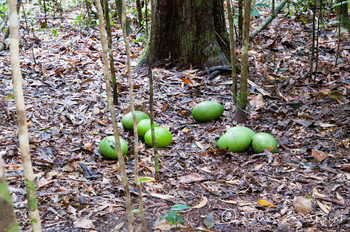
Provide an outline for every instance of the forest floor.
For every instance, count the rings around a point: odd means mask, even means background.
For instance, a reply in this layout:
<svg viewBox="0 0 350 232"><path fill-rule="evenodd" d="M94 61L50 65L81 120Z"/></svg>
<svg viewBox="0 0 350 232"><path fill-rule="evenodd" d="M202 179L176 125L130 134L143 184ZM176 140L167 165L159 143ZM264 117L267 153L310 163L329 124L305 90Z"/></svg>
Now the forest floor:
<svg viewBox="0 0 350 232"><path fill-rule="evenodd" d="M143 184L145 216L149 231L171 230L176 231L350 231L350 141L349 137L350 45L344 37L340 45L339 64L335 64L338 40L334 37L334 27L322 29L319 45L320 49L316 81L309 78L309 63L311 39L311 16L303 15L308 21L287 18L282 15L265 30L252 40L249 55L250 70L249 74L250 86L249 104L247 126L257 132L266 132L272 134L278 142L277 154L267 152L257 155L251 150L238 154L216 149L216 141L230 127L235 125L231 88L231 77L227 74L208 80L207 75L197 76L198 70L177 71L154 68L154 105L156 122L170 130L174 139L171 145L160 149L160 181ZM75 18L74 12L65 16L64 21L50 19L46 29L36 30L30 41L22 23L20 49L24 93L27 112L32 160L37 179L37 196L44 231L127 231L123 190L117 161L104 159L99 152L98 146L101 139L112 134L112 126L106 98L101 47L97 28L88 30L88 35L77 32L68 20ZM2 103L0 123L0 151L6 165L6 174L21 231L31 231L26 203L23 172L20 158L16 119L15 104L11 96L13 89L8 49L0 54L0 96L7 101ZM129 104L129 92L126 74L126 57L120 29L116 27L113 31L114 53L118 85L119 104L116 108L121 135L129 144L127 171L130 182L134 209L138 207L138 194L133 183L134 164L133 153L133 135L121 127L120 119L127 111ZM142 49L142 43L135 42L130 37L135 100L148 108L149 90L147 73L134 69ZM205 100L215 100L224 106L224 114L217 120L205 123L196 123L191 114L191 109L198 103ZM139 141L140 176L154 177L153 149ZM164 221L157 221L176 204L184 204L194 207L180 212L185 224L183 228L171 226ZM309 198L312 203L312 211L305 215L295 212L294 199L299 196ZM29 42L34 44L35 65ZM136 223L141 222L136 215Z"/></svg>

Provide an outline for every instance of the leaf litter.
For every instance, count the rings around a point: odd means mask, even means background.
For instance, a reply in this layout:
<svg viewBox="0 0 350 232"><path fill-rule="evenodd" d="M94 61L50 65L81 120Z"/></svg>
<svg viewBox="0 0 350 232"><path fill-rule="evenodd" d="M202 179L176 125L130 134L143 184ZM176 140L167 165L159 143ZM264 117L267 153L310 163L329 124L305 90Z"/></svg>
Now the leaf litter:
<svg viewBox="0 0 350 232"><path fill-rule="evenodd" d="M175 229L157 221L178 203L195 206L180 213L185 223L184 230L197 231L268 231L272 230L287 231L346 231L350 230L349 213L350 170L349 143L349 70L345 63L334 65L334 51L336 42L327 30L321 37L320 47L324 50L319 61L318 79L314 82L307 78L309 50L304 39L309 33L300 22L289 19L278 21L278 31L272 26L252 41L250 55L250 100L248 127L255 131L271 133L277 140L279 145L278 152L255 155L249 150L240 154L235 154L216 148L216 142L226 129L235 125L230 82L230 77L224 74L209 81L205 76L196 76L197 70L178 71L154 68L155 97L155 122L169 128L174 139L170 146L160 149L161 178L159 182L147 182L143 184L145 214L149 230L157 225L161 228ZM38 63L34 65L28 43L21 41L21 60L32 160L37 179L37 193L44 231L126 231L123 190L117 161L104 159L98 152L99 140L113 133L106 98L98 30L92 28L88 36L79 33L70 26L58 28L57 36L52 35L49 28L35 32L34 52ZM30 228L29 217L27 213L22 168L19 155L15 106L11 99L12 89L9 56L0 56L2 82L0 83L1 109L0 140L1 154L7 165L6 174L21 230L27 232ZM115 61L120 105L116 106L119 120L129 105L125 60L120 28L113 28ZM224 106L224 115L218 120L205 123L196 123L190 113L194 105L205 100L215 100ZM151 179L154 174L152 151L142 141L140 145L140 176ZM136 100L148 105L148 77L142 70L133 72ZM128 178L133 178L133 136L119 124L121 136L129 142ZM312 208L305 211L295 210L295 199L307 199L307 204ZM141 49L140 44L131 42L134 55L132 61L135 65ZM130 181L134 206L138 202L136 186ZM344 60L349 59L349 50L342 46L341 56ZM52 27L59 25L60 21L52 20Z"/></svg>

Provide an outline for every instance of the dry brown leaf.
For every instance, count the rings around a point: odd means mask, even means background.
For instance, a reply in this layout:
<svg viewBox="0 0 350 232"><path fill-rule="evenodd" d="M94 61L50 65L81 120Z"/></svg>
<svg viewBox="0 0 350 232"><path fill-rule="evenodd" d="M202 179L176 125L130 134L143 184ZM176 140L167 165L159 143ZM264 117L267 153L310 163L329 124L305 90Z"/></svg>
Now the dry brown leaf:
<svg viewBox="0 0 350 232"><path fill-rule="evenodd" d="M95 229L94 225L92 220L84 218L80 219L79 219L76 221L74 223L75 228L91 229Z"/></svg>
<svg viewBox="0 0 350 232"><path fill-rule="evenodd" d="M201 149L202 149L202 150L206 148L200 143L201 142L195 141L196 145Z"/></svg>
<svg viewBox="0 0 350 232"><path fill-rule="evenodd" d="M149 193L150 195L157 198L163 199L167 200L165 199L171 199L175 197L171 195L167 195L155 193Z"/></svg>
<svg viewBox="0 0 350 232"><path fill-rule="evenodd" d="M264 107L265 105L264 98L263 100L262 94L258 94L254 96L253 97L249 102L249 105L252 106L254 106L255 110L258 110Z"/></svg>
<svg viewBox="0 0 350 232"><path fill-rule="evenodd" d="M154 229L164 231L168 231L174 228L187 228L187 227L182 225L178 223L175 225L168 224L170 223L165 219L163 220L158 222L154 227Z"/></svg>
<svg viewBox="0 0 350 232"><path fill-rule="evenodd" d="M184 78L181 78L181 79L183 83L193 85L193 83L190 79L186 78L182 77Z"/></svg>
<svg viewBox="0 0 350 232"><path fill-rule="evenodd" d="M229 180L224 180L225 183L232 184L236 184L240 181L238 180L231 180L227 181Z"/></svg>
<svg viewBox="0 0 350 232"><path fill-rule="evenodd" d="M327 197L327 196L318 192L317 188L313 188L313 194L316 196L323 197Z"/></svg>
<svg viewBox="0 0 350 232"><path fill-rule="evenodd" d="M264 164L259 164L253 168L256 170L258 170L264 166ZM273 147L272 146L272 148L273 148Z"/></svg>
<svg viewBox="0 0 350 232"><path fill-rule="evenodd" d="M200 203L195 206L191 207L194 208L200 208L204 207L207 203L208 201L207 197L203 196L201 199Z"/></svg>
<svg viewBox="0 0 350 232"><path fill-rule="evenodd" d="M198 174L197 173L193 173L185 176L183 176L179 178L179 182L183 184L189 183L196 182L204 180L204 178Z"/></svg>
<svg viewBox="0 0 350 232"><path fill-rule="evenodd" d="M230 200L221 200L222 202L230 204L238 204L239 202L238 201Z"/></svg>
<svg viewBox="0 0 350 232"><path fill-rule="evenodd" d="M345 204L345 201L343 197L337 192L336 193L336 198L340 201Z"/></svg>
<svg viewBox="0 0 350 232"><path fill-rule="evenodd" d="M316 200L318 206L327 214L331 211L330 210L331 207L320 202L321 201Z"/></svg>
<svg viewBox="0 0 350 232"><path fill-rule="evenodd" d="M317 149L312 149L312 155L317 161L321 162L328 157L328 154L324 153L326 152L315 150Z"/></svg>

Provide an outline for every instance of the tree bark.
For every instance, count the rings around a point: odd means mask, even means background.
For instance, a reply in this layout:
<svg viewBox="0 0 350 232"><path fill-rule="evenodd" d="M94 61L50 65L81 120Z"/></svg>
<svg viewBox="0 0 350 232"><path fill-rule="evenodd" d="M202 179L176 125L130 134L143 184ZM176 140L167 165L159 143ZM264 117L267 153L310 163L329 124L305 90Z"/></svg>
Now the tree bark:
<svg viewBox="0 0 350 232"><path fill-rule="evenodd" d="M149 37L156 45L151 51L149 44L145 49L138 65L147 65L149 57L152 55L153 65L165 66L167 68L174 67L183 68L183 69L192 67L201 68L219 65L229 65L230 56L227 29L225 23L223 0L214 1L208 0L198 1L176 0L156 0L155 3L154 19L151 26L154 27L154 33Z"/></svg>
<svg viewBox="0 0 350 232"><path fill-rule="evenodd" d="M0 155L0 231L9 232L18 232L18 226L16 216L14 212L13 206L10 193L6 182L5 176L5 172L1 157Z"/></svg>
<svg viewBox="0 0 350 232"><path fill-rule="evenodd" d="M248 100L247 98L248 94L247 88L248 72L248 61L249 39L250 18L251 0L245 0L244 11L243 34L242 54L241 63L241 69L240 90L239 97L238 101L236 105L236 119L238 123L246 123L246 108Z"/></svg>
<svg viewBox="0 0 350 232"><path fill-rule="evenodd" d="M337 0L337 4L338 6L336 7L337 15L337 19L340 23L340 28L339 26L337 27L341 29L340 30L338 29L336 33L337 36L344 32L350 32L350 26L348 9L348 5L345 0Z"/></svg>

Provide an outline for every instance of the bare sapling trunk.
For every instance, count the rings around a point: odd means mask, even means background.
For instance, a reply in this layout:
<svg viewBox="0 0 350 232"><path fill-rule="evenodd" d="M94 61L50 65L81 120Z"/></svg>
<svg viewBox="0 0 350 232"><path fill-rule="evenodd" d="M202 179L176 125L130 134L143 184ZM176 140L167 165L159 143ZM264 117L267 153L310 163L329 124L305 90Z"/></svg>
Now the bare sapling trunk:
<svg viewBox="0 0 350 232"><path fill-rule="evenodd" d="M109 13L109 9L108 0L103 0L104 7L105 11L106 24L108 43L108 49L109 59L111 74L112 83L113 95L113 99L114 105L118 105L118 100L117 85L115 71L113 53L112 38L111 31L111 27Z"/></svg>
<svg viewBox="0 0 350 232"><path fill-rule="evenodd" d="M0 157L0 231L7 232L19 232L16 216L14 212L13 206L10 193L6 182L5 176L5 172L4 167L1 156Z"/></svg>
<svg viewBox="0 0 350 232"><path fill-rule="evenodd" d="M140 0L136 0L137 11L138 17L138 24L139 28L141 28L143 19L142 12L142 7L141 2Z"/></svg>
<svg viewBox="0 0 350 232"><path fill-rule="evenodd" d="M152 64L153 64L152 56L149 57L148 66L149 88L150 94L149 99L150 97L150 111L151 127L151 131L152 143L154 151L155 173L155 179L159 181L159 166L158 153L158 149L157 144L155 139L154 124L154 115L153 102L154 102L153 98L154 94L153 85ZM154 26L152 25L154 22L154 18L152 15L151 24L151 29L150 31L151 37L154 32ZM150 49L151 51L154 47L154 41L150 40ZM151 3L151 12L153 12L154 8L152 7L154 3Z"/></svg>
<svg viewBox="0 0 350 232"><path fill-rule="evenodd" d="M247 117L246 112L246 108L248 100L247 98L248 96L247 90L248 70L248 60L249 38L250 18L251 0L245 0L244 10L243 33L242 55L241 62L241 69L240 90L239 97L238 101L236 105L236 118L237 122L242 123L246 123L246 119Z"/></svg>
<svg viewBox="0 0 350 232"><path fill-rule="evenodd" d="M8 0L9 9L10 15L9 19L10 25L10 59L12 71L13 79L14 93L16 105L17 118L18 124L19 142L21 155L23 166L27 196L30 219L32 226L32 231L37 232L42 231L41 226L41 222L38 207L36 196L35 183L35 179L32 166L30 154L29 142L29 138L26 115L24 98L23 94L22 83L22 78L20 66L19 61L19 30L18 17L15 0Z"/></svg>
<svg viewBox="0 0 350 232"><path fill-rule="evenodd" d="M126 1L122 0L122 29L124 42L127 56L127 62L128 78L129 86L130 104L130 108L132 113L133 119L134 144L134 154L135 170L134 168L135 174L135 183L137 187L138 191L139 199L139 207L141 222L141 231L145 231L145 222L143 208L142 186L139 180L139 176L138 174L139 170L138 155L138 141L137 122L134 104L133 89L132 75L131 71L130 50L129 44L127 36L126 25Z"/></svg>
<svg viewBox="0 0 350 232"><path fill-rule="evenodd" d="M116 144L118 160L119 164L121 177L124 190L126 206L126 213L128 221L128 231L134 231L134 220L132 210L132 206L129 185L127 178L125 163L124 158L122 154L120 142L119 137L120 136L117 123L116 116L116 112L114 107L113 100L111 92L111 81L109 76L108 59L108 47L106 41L106 35L105 37L106 32L103 17L103 13L101 4L100 0L95 0L98 12L100 33L101 35L101 40L103 51L104 71L104 75L106 86L106 90L109 109L111 114L111 118L113 126L113 130Z"/></svg>
<svg viewBox="0 0 350 232"><path fill-rule="evenodd" d="M229 30L230 48L230 55L232 71L233 85L232 84L233 99L234 103L236 103L237 95L237 76L235 60L235 49L234 30L233 19L231 9L231 0L226 0L227 6L228 15L229 25Z"/></svg>
<svg viewBox="0 0 350 232"><path fill-rule="evenodd" d="M264 29L275 19L278 14L283 8L288 1L289 0L282 0L279 5L278 5L276 9L272 10L270 15L252 32L249 35L250 39L254 38L254 37Z"/></svg>

